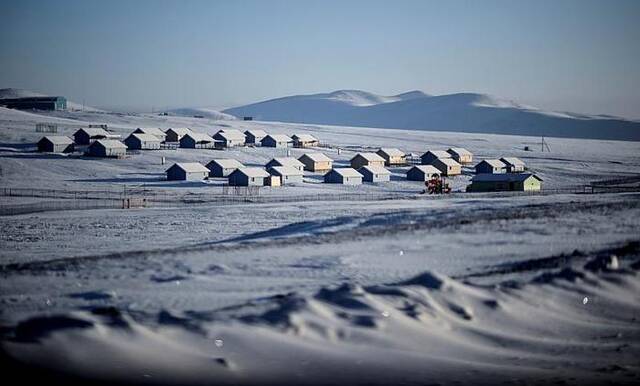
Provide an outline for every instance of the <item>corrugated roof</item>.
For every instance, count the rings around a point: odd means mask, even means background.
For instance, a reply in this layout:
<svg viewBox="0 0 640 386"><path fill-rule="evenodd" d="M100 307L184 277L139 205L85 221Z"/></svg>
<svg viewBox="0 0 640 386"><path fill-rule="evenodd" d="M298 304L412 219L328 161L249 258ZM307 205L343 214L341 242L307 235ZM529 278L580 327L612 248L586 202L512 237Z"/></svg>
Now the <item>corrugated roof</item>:
<svg viewBox="0 0 640 386"><path fill-rule="evenodd" d="M363 157L364 158L368 161L373 161L384 162L384 158L375 153L367 152L365 153L361 153L355 154L357 155L353 157L352 160L359 156Z"/></svg>
<svg viewBox="0 0 640 386"><path fill-rule="evenodd" d="M196 162L191 162L193 163L175 163L172 167L176 166L187 172L191 173L192 172L207 172L208 174L209 170L205 166L200 163Z"/></svg>
<svg viewBox="0 0 640 386"><path fill-rule="evenodd" d="M359 172L364 169L369 171L370 173L375 174L379 174L390 175L391 173L390 171L381 166L372 166L366 165L368 166L364 166L357 170L359 171Z"/></svg>
<svg viewBox="0 0 640 386"><path fill-rule="evenodd" d="M244 165L238 161L234 159L213 159L206 165L214 164L214 163L225 169L232 168L244 168Z"/></svg>
<svg viewBox="0 0 640 386"><path fill-rule="evenodd" d="M515 166L525 166L525 163L521 160L519 158L513 157L502 157L500 160L504 163L508 165Z"/></svg>
<svg viewBox="0 0 640 386"><path fill-rule="evenodd" d="M137 128L134 132L134 133L139 132L137 133L148 134L163 137L166 135L163 131L158 128Z"/></svg>
<svg viewBox="0 0 640 386"><path fill-rule="evenodd" d="M270 177L269 173L265 170L261 168L255 167L247 167L245 168L237 169L234 173L238 172L243 174L249 177Z"/></svg>
<svg viewBox="0 0 640 386"><path fill-rule="evenodd" d="M311 142L318 141L318 139L312 135L310 134L294 134L292 137L292 139L297 139L298 141L305 142Z"/></svg>
<svg viewBox="0 0 640 386"><path fill-rule="evenodd" d="M42 138L45 139L49 140L52 144L61 145L65 145L72 144L73 140L71 138L64 136L46 136Z"/></svg>
<svg viewBox="0 0 640 386"><path fill-rule="evenodd" d="M129 136L131 137L132 136L137 138L142 141L151 142L159 142L162 140L156 136L156 135L151 134L133 133Z"/></svg>
<svg viewBox="0 0 640 386"><path fill-rule="evenodd" d="M268 169L271 174L275 174L281 176L295 175L296 176L303 175L303 172L298 169L288 166L275 166Z"/></svg>
<svg viewBox="0 0 640 386"><path fill-rule="evenodd" d="M495 168L503 168L506 166L501 160L497 159L488 159L480 162L479 164L483 162L485 162Z"/></svg>
<svg viewBox="0 0 640 386"><path fill-rule="evenodd" d="M432 165L417 165L412 168L412 169L416 169L420 170L427 175L437 174L441 174L440 170L435 167Z"/></svg>
<svg viewBox="0 0 640 386"><path fill-rule="evenodd" d="M330 162L334 161L323 153L306 153L302 155L299 159L305 156L315 162Z"/></svg>
<svg viewBox="0 0 640 386"><path fill-rule="evenodd" d="M452 147L447 150L447 152L456 154L460 156L471 156L472 154L471 152L464 148L458 147Z"/></svg>
<svg viewBox="0 0 640 386"><path fill-rule="evenodd" d="M427 151L422 157L423 157L430 153L431 154L435 156L437 158L441 158L445 159L447 158L451 158L451 154L446 151L442 150L429 150L431 151Z"/></svg>
<svg viewBox="0 0 640 386"><path fill-rule="evenodd" d="M108 148L127 148L127 146L123 143L119 141L115 140L99 139L101 140L97 140L93 143L98 143L102 145L103 147Z"/></svg>
<svg viewBox="0 0 640 386"><path fill-rule="evenodd" d="M298 160L292 157L276 157L271 160L266 164L273 164L281 166L286 166L299 168L304 167L304 164Z"/></svg>
<svg viewBox="0 0 640 386"><path fill-rule="evenodd" d="M381 152L391 157L401 157L405 156L405 153L400 150L396 148L381 148L377 151L380 152Z"/></svg>
<svg viewBox="0 0 640 386"><path fill-rule="evenodd" d="M334 172L344 177L364 177L358 171L352 168L334 168L333 170L328 173Z"/></svg>
<svg viewBox="0 0 640 386"><path fill-rule="evenodd" d="M542 181L542 179L536 175L529 173L506 173L496 174L485 173L481 174L478 174L473 177L471 181L474 182L520 182L524 181L530 177L534 177L540 181Z"/></svg>

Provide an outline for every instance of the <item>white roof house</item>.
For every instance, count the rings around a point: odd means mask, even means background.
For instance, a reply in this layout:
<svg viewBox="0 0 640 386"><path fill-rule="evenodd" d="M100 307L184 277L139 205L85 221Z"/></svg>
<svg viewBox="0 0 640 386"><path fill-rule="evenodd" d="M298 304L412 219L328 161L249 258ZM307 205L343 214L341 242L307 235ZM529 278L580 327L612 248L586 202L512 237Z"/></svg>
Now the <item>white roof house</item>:
<svg viewBox="0 0 640 386"><path fill-rule="evenodd" d="M526 165L523 161L518 158L514 157L503 157L499 160L502 161L508 168L509 166L516 167L520 167L524 168Z"/></svg>
<svg viewBox="0 0 640 386"><path fill-rule="evenodd" d="M290 167L295 168L301 171L304 169L304 164L298 160L294 158L290 157L276 157L269 161L266 165L267 168L277 166L286 166Z"/></svg>
<svg viewBox="0 0 640 386"><path fill-rule="evenodd" d="M334 161L323 153L317 152L313 153L306 153L302 156L305 156L315 162L330 162Z"/></svg>
<svg viewBox="0 0 640 386"><path fill-rule="evenodd" d="M215 134L220 133L224 133L227 137L232 138L238 138L242 139L245 138L245 134L242 132L236 129L221 129Z"/></svg>
<svg viewBox="0 0 640 386"><path fill-rule="evenodd" d="M471 156L472 154L471 152L464 148L458 147L453 147L451 148L450 148L446 151L450 154L455 154L461 156Z"/></svg>
<svg viewBox="0 0 640 386"><path fill-rule="evenodd" d="M332 169L332 171L344 177L362 177L362 175L356 170L352 168L344 167L342 168L336 168Z"/></svg>
<svg viewBox="0 0 640 386"><path fill-rule="evenodd" d="M404 157L405 153L400 150L396 148L380 148L377 153L381 153L385 154L389 157Z"/></svg>
<svg viewBox="0 0 640 386"><path fill-rule="evenodd" d="M264 178L269 177L269 173L265 170L261 168L255 167L247 167L245 168L237 169L237 172L245 175L249 177L255 178L260 177Z"/></svg>
<svg viewBox="0 0 640 386"><path fill-rule="evenodd" d="M189 173L204 172L208 173L209 171L205 166L200 163L196 162L193 162L189 163L176 163L175 166L183 170L184 171Z"/></svg>
<svg viewBox="0 0 640 386"><path fill-rule="evenodd" d="M167 134L158 128L138 128L133 132L135 133L148 134L156 136L163 138L167 135Z"/></svg>
<svg viewBox="0 0 640 386"><path fill-rule="evenodd" d="M295 168L287 166L274 166L268 169L273 174L281 176L302 176L303 172Z"/></svg>
<svg viewBox="0 0 640 386"><path fill-rule="evenodd" d="M266 136L267 136L267 134L264 130L258 129L249 129L244 132L245 135L251 135L257 138L262 138Z"/></svg>
<svg viewBox="0 0 640 386"><path fill-rule="evenodd" d="M207 165L217 164L218 165L223 168L227 169L234 168L243 168L244 166L242 163L234 159L212 159Z"/></svg>
<svg viewBox="0 0 640 386"><path fill-rule="evenodd" d="M70 138L66 136L44 136L43 139L45 139L56 145L65 145L72 144L73 140Z"/></svg>
<svg viewBox="0 0 640 386"><path fill-rule="evenodd" d="M274 139L275 141L280 142L290 142L292 141L291 138L286 135L282 134L271 134L266 136Z"/></svg>

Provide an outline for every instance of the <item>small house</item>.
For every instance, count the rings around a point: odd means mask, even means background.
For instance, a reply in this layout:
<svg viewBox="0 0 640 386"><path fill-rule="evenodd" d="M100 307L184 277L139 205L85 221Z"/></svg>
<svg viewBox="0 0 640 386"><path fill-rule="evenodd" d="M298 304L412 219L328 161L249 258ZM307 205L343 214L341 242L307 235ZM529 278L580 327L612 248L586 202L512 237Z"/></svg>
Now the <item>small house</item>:
<svg viewBox="0 0 640 386"><path fill-rule="evenodd" d="M107 139L112 135L105 130L101 128L82 128L73 133L74 142L79 145L89 145L94 141L100 139Z"/></svg>
<svg viewBox="0 0 640 386"><path fill-rule="evenodd" d="M74 151L74 143L72 139L66 136L44 136L37 144L37 148L39 152L64 153L69 153Z"/></svg>
<svg viewBox="0 0 640 386"><path fill-rule="evenodd" d="M95 141L87 148L87 155L95 157L121 157L126 155L127 146L121 142L116 140L100 139Z"/></svg>
<svg viewBox="0 0 640 386"><path fill-rule="evenodd" d="M405 153L398 149L394 148L381 148L375 153L384 159L386 166L398 166L406 164L406 157Z"/></svg>
<svg viewBox="0 0 640 386"><path fill-rule="evenodd" d="M499 174L479 174L474 176L471 181L472 183L467 187L467 191L474 192L516 191L540 191L542 186L542 179L534 174L528 173L503 173Z"/></svg>
<svg viewBox="0 0 640 386"><path fill-rule="evenodd" d="M211 149L215 148L215 141L212 137L207 134L191 132L184 135L180 140L180 148L205 149Z"/></svg>
<svg viewBox="0 0 640 386"><path fill-rule="evenodd" d="M432 165L416 165L407 171L407 180L424 182L430 180L435 176L440 177L442 172L438 169Z"/></svg>
<svg viewBox="0 0 640 386"><path fill-rule="evenodd" d="M285 135L279 134L270 134L266 136L261 140L261 144L263 147L286 148L292 142L291 138Z"/></svg>
<svg viewBox="0 0 640 386"><path fill-rule="evenodd" d="M506 172L506 166L501 160L497 159L488 159L482 161L475 166L475 174L498 174Z"/></svg>
<svg viewBox="0 0 640 386"><path fill-rule="evenodd" d="M447 150L447 151L455 161L464 165L473 163L473 154L469 151L464 148L458 147L454 147Z"/></svg>
<svg viewBox="0 0 640 386"><path fill-rule="evenodd" d="M352 168L334 168L324 175L324 183L334 183L348 185L358 185L362 184L363 175L356 170Z"/></svg>
<svg viewBox="0 0 640 386"><path fill-rule="evenodd" d="M216 141L216 148L229 148L233 147L244 146L246 138L245 139L245 134L237 130L219 130L213 137Z"/></svg>
<svg viewBox="0 0 640 386"><path fill-rule="evenodd" d="M211 161L205 166L209 169L209 177L227 177L236 169L244 168L245 166L237 160L233 159L215 159Z"/></svg>
<svg viewBox="0 0 640 386"><path fill-rule="evenodd" d="M524 162L518 158L514 157L504 157L499 159L505 164L506 170L509 173L515 173L524 172L526 168L526 166Z"/></svg>
<svg viewBox="0 0 640 386"><path fill-rule="evenodd" d="M303 172L295 168L287 166L274 166L268 169L268 171L271 176L276 176L280 177L280 181L282 185L297 183L303 183Z"/></svg>
<svg viewBox="0 0 640 386"><path fill-rule="evenodd" d="M383 167L379 166L364 166L357 170L363 177L363 181L368 182L386 182L390 181L391 172Z"/></svg>
<svg viewBox="0 0 640 386"><path fill-rule="evenodd" d="M317 146L319 145L319 140L311 134L294 134L291 138L293 141L293 146L297 148L303 148Z"/></svg>
<svg viewBox="0 0 640 386"><path fill-rule="evenodd" d="M308 171L317 172L325 172L331 170L334 161L323 153L305 153L297 160L304 164L304 169Z"/></svg>
<svg viewBox="0 0 640 386"><path fill-rule="evenodd" d="M430 165L434 161L437 159L442 159L451 158L452 156L451 154L446 151L436 150L432 150L434 151L428 151L421 156L421 164L424 165Z"/></svg>
<svg viewBox="0 0 640 386"><path fill-rule="evenodd" d="M244 141L248 144L259 145L261 142L263 138L267 136L267 134L264 130L256 129L249 129L251 130L246 130L244 133L246 140Z"/></svg>
<svg viewBox="0 0 640 386"><path fill-rule="evenodd" d="M350 160L351 169L358 169L364 166L377 166L384 167L385 159L375 153L359 153Z"/></svg>
<svg viewBox="0 0 640 386"><path fill-rule="evenodd" d="M431 165L435 167L445 176L453 176L461 174L461 165L452 158L439 158L431 162Z"/></svg>
<svg viewBox="0 0 640 386"><path fill-rule="evenodd" d="M209 174L209 170L203 165L197 162L193 162L191 163L176 163L166 170L167 180L175 180L198 181L206 179Z"/></svg>
<svg viewBox="0 0 640 386"><path fill-rule="evenodd" d="M161 139L155 135L149 134L134 133L130 135L123 141L127 148L133 150L155 150L160 149L161 145Z"/></svg>
<svg viewBox="0 0 640 386"><path fill-rule="evenodd" d="M246 168L235 169L228 177L229 185L234 186L264 186L266 181L270 176L264 169L255 167L244 167Z"/></svg>
<svg viewBox="0 0 640 386"><path fill-rule="evenodd" d="M269 161L265 166L266 169L276 166L285 166L294 168L302 172L304 169L304 164L298 160L294 158L290 157L276 157Z"/></svg>
<svg viewBox="0 0 640 386"><path fill-rule="evenodd" d="M193 132L188 128L171 128L167 130L166 129L165 134L166 134L165 139L166 142L180 142L181 138L188 134Z"/></svg>
<svg viewBox="0 0 640 386"><path fill-rule="evenodd" d="M162 143L166 140L167 134L160 129L158 128L138 128L132 133L141 134L148 134L153 135L159 138Z"/></svg>

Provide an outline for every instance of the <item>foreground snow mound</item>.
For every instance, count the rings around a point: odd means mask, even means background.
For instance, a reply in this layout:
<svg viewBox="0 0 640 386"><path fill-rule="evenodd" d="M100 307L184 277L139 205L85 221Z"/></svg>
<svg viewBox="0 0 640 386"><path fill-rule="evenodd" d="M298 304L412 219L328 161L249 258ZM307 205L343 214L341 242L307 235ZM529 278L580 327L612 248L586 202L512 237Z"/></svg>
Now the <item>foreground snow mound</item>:
<svg viewBox="0 0 640 386"><path fill-rule="evenodd" d="M207 312L195 311L176 314L166 310L154 316L106 307L30 319L5 330L3 348L19 363L28 363L74 376L117 382L147 382L157 384L339 384L453 383L494 384L499 382L593 384L607 381L622 384L635 382L640 375L638 363L640 337L637 316L640 311L638 263L623 263L616 257L599 257L582 266L566 268L538 276L527 282L486 285L471 285L430 271L408 280L384 285L362 286L352 283L322 289L310 297L294 293L260 300L229 309Z"/></svg>

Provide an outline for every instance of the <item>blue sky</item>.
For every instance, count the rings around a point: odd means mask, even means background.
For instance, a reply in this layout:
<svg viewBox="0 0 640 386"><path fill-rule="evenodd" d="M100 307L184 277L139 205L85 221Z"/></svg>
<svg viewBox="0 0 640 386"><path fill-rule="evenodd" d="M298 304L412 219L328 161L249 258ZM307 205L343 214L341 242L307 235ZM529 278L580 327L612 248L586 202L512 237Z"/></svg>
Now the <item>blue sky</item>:
<svg viewBox="0 0 640 386"><path fill-rule="evenodd" d="M0 86L32 89L97 106L146 110L182 106L226 107L287 95L330 91L338 89L361 89L387 95L417 89L435 95L459 92L486 93L545 108L590 113L606 113L640 119L640 1L539 0L533 1L115 1L53 1L5 0L0 3Z"/></svg>

